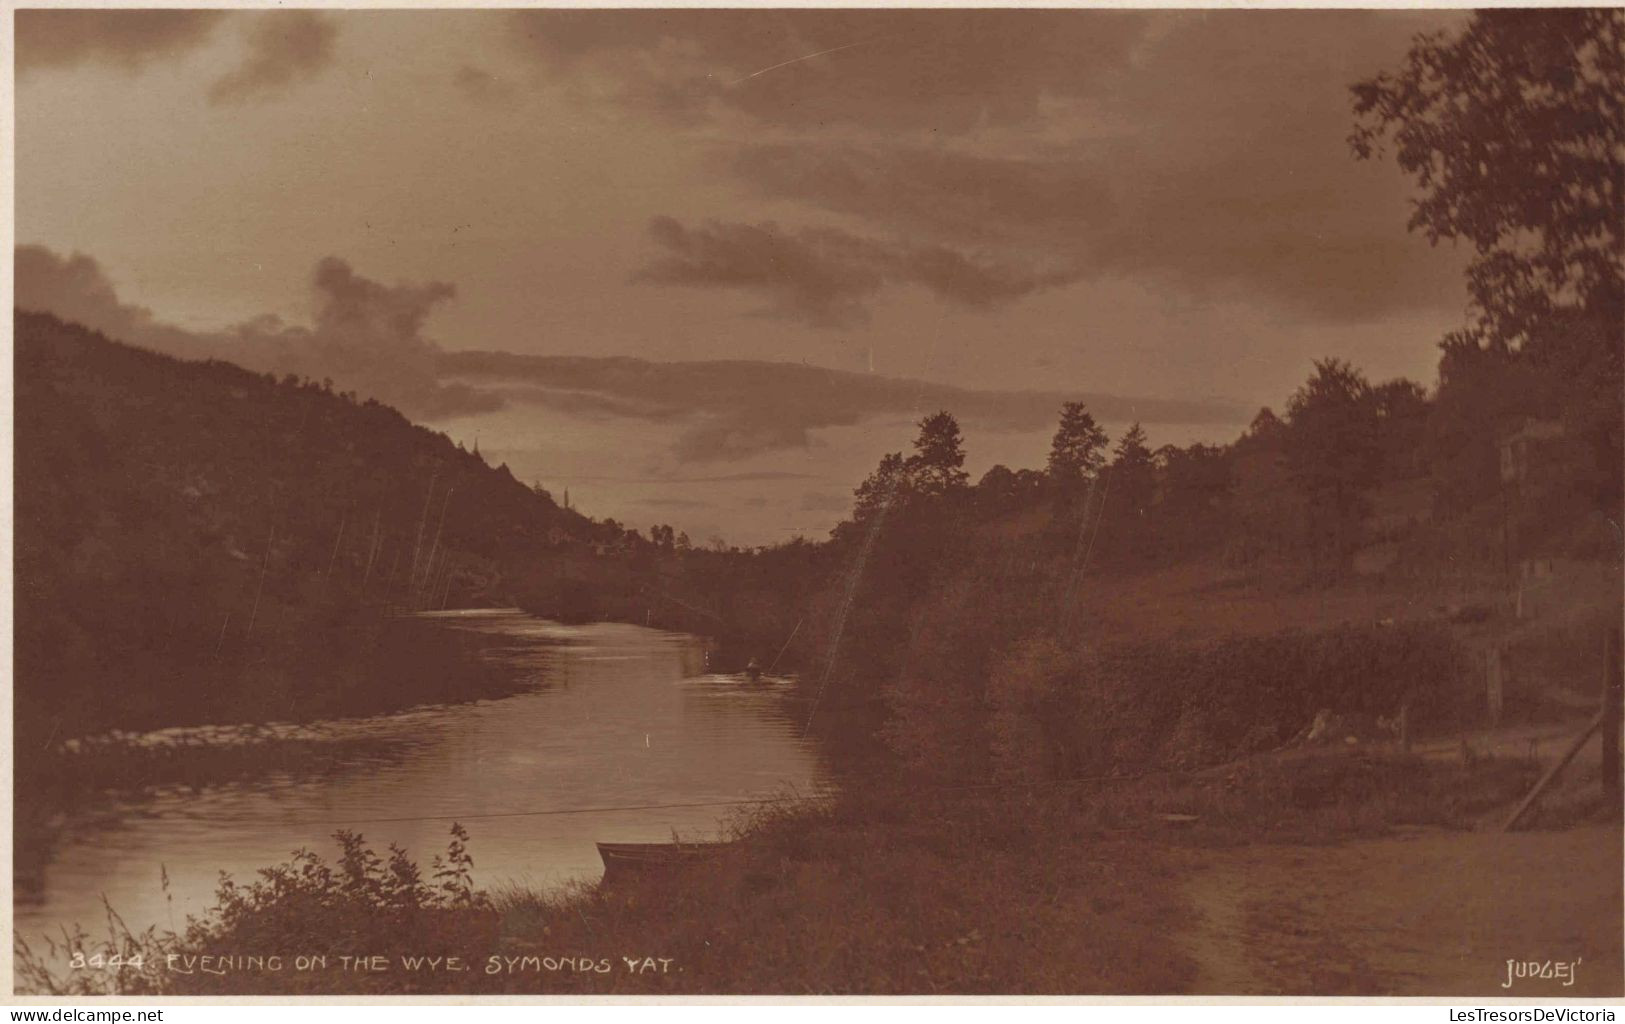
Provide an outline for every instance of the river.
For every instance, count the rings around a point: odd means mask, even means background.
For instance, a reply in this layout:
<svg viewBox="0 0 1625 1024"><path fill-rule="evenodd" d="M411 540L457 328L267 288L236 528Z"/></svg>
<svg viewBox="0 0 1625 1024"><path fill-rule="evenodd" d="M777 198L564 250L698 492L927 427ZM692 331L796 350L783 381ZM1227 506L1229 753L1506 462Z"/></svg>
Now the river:
<svg viewBox="0 0 1625 1024"><path fill-rule="evenodd" d="M15 928L30 943L78 922L94 935L106 932L103 896L131 929L177 929L212 905L221 870L243 882L302 847L332 855L335 829L359 830L381 855L397 842L424 865L444 850L452 818L468 828L477 885L546 887L601 875L595 841L637 842L716 838L732 809L715 804L817 789L824 779L814 747L800 737L804 708L783 679L748 687L737 677L708 674L700 638L617 624L568 627L505 610L440 613L436 627L481 631L506 669L527 674L526 689L512 697L324 723L321 734L388 740L393 756L360 760L317 777L283 774L186 790L160 790L108 807L75 811L60 825L35 883L16 893ZM600 809L672 804L711 805L617 810Z"/></svg>

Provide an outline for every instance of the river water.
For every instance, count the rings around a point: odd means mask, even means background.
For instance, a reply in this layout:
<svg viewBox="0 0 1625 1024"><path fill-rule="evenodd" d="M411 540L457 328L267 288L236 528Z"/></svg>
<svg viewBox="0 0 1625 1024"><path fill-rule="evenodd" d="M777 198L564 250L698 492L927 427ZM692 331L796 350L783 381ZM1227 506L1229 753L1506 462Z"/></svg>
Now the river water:
<svg viewBox="0 0 1625 1024"><path fill-rule="evenodd" d="M595 841L641 842L716 838L733 810L718 805L599 811L641 805L710 804L818 790L823 778L814 748L800 738L804 709L781 679L747 687L738 677L707 674L703 642L695 637L615 624L568 627L509 611L471 611L438 615L437 627L483 632L507 670L524 673L527 689L511 697L326 723L321 735L387 740L393 754L344 764L322 777L280 775L183 791L159 791L110 809L75 811L61 826L35 883L16 893L15 928L29 942L77 922L95 934L106 932L103 896L133 930L182 928L187 917L211 907L220 870L243 882L302 847L333 854L332 832L341 827L361 832L380 855L397 842L427 869L432 855L443 852L453 817L468 829L477 885L545 887L602 874Z"/></svg>

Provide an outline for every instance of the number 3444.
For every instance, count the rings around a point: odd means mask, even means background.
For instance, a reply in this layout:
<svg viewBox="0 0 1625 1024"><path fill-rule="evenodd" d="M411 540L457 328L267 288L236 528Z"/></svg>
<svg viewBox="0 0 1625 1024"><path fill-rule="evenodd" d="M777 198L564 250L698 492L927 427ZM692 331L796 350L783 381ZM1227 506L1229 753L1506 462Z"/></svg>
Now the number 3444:
<svg viewBox="0 0 1625 1024"><path fill-rule="evenodd" d="M97 953L87 956L82 950L75 950L71 956L69 967L73 970L117 970L127 968L141 971L144 965L143 957L138 953L127 957L120 954L110 954Z"/></svg>

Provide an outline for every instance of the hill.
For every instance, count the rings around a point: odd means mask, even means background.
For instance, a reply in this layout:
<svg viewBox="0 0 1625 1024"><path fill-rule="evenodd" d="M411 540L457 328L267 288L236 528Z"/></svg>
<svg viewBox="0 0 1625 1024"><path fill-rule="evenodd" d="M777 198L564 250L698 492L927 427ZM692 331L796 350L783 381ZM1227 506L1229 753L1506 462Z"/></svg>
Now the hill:
<svg viewBox="0 0 1625 1024"><path fill-rule="evenodd" d="M366 642L338 644L342 650L374 649L391 611L511 601L517 578L623 534L618 526L594 523L430 429L414 425L387 406L308 380L259 374L219 361L187 362L125 345L48 315L18 312L15 316L16 628L18 723L62 733L98 727L160 725L270 709L294 716L339 709L305 659L284 657L295 647L320 650L322 634Z"/></svg>

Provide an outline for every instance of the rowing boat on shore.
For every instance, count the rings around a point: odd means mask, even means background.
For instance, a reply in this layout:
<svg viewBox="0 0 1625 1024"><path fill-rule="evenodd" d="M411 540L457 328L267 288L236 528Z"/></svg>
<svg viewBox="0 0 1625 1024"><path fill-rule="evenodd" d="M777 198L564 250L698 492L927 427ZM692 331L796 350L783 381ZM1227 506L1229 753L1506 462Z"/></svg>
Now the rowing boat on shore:
<svg viewBox="0 0 1625 1024"><path fill-rule="evenodd" d="M596 844L605 868L603 883L612 884L631 877L676 867L716 853L728 844L720 842L678 843L600 843Z"/></svg>

